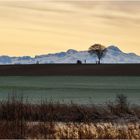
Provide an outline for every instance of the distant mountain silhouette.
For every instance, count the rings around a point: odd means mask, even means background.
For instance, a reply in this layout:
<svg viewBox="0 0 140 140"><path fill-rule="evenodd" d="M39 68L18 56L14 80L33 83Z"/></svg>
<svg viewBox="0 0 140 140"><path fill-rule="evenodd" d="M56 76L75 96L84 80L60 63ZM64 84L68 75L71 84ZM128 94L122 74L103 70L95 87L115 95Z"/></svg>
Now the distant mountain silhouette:
<svg viewBox="0 0 140 140"><path fill-rule="evenodd" d="M61 52L53 54L40 55L38 56L32 57L28 56L18 57L0 56L0 64L34 64L38 63L42 64L57 63L77 63L77 59L78 60L82 61L82 63L96 63L97 60L96 55L91 56L88 52L89 51L79 51L71 49L70 49L66 52ZM140 56L137 55L133 53L125 53L121 51L118 47L114 46L109 46L107 50L108 50L106 55L101 61L101 63L140 63Z"/></svg>

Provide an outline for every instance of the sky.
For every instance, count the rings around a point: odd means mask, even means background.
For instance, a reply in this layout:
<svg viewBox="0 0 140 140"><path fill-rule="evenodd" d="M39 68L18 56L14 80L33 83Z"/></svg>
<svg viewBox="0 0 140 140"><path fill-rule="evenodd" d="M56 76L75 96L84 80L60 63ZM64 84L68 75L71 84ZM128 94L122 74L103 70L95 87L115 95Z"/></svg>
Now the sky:
<svg viewBox="0 0 140 140"><path fill-rule="evenodd" d="M133 52L140 55L140 1L136 1L106 0L97 0L99 1L91 0L0 0L0 55L19 56L27 55L32 56L57 52L64 51L69 49L82 50L86 50L92 45L96 43L102 44L106 46L115 45L119 47L122 51L127 52Z"/></svg>

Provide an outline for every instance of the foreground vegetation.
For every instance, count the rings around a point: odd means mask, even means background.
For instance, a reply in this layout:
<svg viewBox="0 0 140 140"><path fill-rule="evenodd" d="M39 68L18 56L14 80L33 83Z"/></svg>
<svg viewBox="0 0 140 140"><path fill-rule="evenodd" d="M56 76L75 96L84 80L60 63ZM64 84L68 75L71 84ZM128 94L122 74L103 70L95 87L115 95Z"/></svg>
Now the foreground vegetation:
<svg viewBox="0 0 140 140"><path fill-rule="evenodd" d="M69 104L63 104L43 101L39 104L32 104L20 97L20 98L15 96L11 97L6 101L0 101L0 138L10 138L15 139L20 138L87 138L85 139L92 138L100 139L103 138L111 138L132 139L130 138L140 139L140 109L139 105L130 105L127 100L127 98L123 95L117 95L116 102L109 102L103 105L78 105L73 103Z"/></svg>
<svg viewBox="0 0 140 140"><path fill-rule="evenodd" d="M121 124L117 123L72 123L62 123L38 122L32 122L26 123L25 121L21 128L21 125L15 122L1 122L0 125L0 138L13 139L18 139L25 138L30 139L28 138L37 139L140 139L140 124L138 123L125 123Z"/></svg>

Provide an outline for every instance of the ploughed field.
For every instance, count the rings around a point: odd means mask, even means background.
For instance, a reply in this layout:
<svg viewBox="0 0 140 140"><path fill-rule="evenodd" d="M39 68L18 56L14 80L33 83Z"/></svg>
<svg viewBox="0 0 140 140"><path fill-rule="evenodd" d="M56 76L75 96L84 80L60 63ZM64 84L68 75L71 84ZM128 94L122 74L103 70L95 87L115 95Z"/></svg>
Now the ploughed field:
<svg viewBox="0 0 140 140"><path fill-rule="evenodd" d="M103 64L99 65L95 64L30 64L32 65L28 64L23 65L18 64L20 65L0 65L0 75L3 76L51 76L68 76L66 75L72 76L70 75L77 76L99 76L136 76L140 76L140 64Z"/></svg>
<svg viewBox="0 0 140 140"><path fill-rule="evenodd" d="M24 98L33 103L38 103L42 101L40 100L57 101L68 103L72 102L76 103L85 104L95 104L93 103L101 104L106 102L110 100L113 101L115 98L117 94L123 94L127 96L130 103L135 104L140 104L140 76L130 76L132 77L126 76L0 76L0 100L5 100L9 96L15 95L24 97Z"/></svg>

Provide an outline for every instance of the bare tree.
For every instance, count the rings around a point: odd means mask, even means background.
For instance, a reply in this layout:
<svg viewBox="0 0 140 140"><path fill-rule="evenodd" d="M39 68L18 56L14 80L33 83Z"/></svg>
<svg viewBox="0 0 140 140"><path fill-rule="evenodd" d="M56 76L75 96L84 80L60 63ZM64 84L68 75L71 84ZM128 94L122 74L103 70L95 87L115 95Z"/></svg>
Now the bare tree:
<svg viewBox="0 0 140 140"><path fill-rule="evenodd" d="M96 57L97 55L99 62L98 60L98 64L100 64L101 60L105 55L107 51L107 49L105 48L106 47L100 44L95 44L91 46L88 51L90 54L91 55L96 54Z"/></svg>
<svg viewBox="0 0 140 140"><path fill-rule="evenodd" d="M126 96L122 94L118 94L116 97L116 100L117 106L121 113L122 111L124 113L125 112L129 112L129 103L127 99L127 96Z"/></svg>

